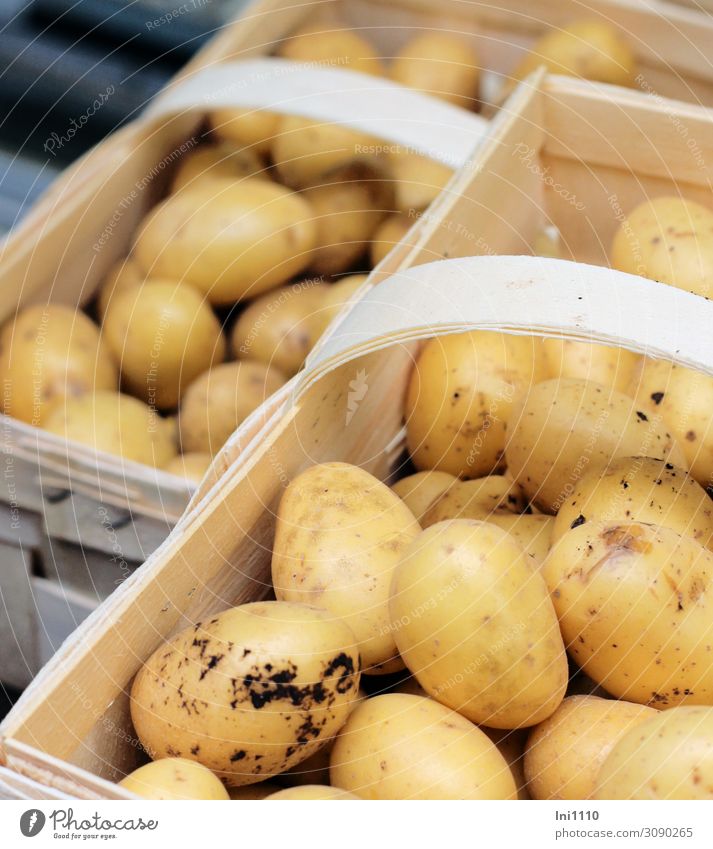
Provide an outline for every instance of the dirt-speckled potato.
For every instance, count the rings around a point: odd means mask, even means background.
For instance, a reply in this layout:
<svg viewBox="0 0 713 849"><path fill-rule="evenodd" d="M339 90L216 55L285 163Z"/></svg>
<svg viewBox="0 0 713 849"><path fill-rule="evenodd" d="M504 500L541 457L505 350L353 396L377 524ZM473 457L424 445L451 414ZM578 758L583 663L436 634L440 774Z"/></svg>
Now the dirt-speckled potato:
<svg viewBox="0 0 713 849"><path fill-rule="evenodd" d="M395 213L388 216L374 233L371 240L370 255L372 266L377 266L395 246L403 241L416 220L416 216L400 213Z"/></svg>
<svg viewBox="0 0 713 849"><path fill-rule="evenodd" d="M393 572L403 552L420 531L418 523L404 503L382 482L356 466L335 462L313 466L294 479L283 494L278 510L272 560L272 580L276 598L321 607L340 617L350 626L357 638L364 671L372 674L389 672L402 667L395 648L392 622L389 616L389 596Z"/></svg>
<svg viewBox="0 0 713 849"><path fill-rule="evenodd" d="M643 724L632 729L618 741L604 762L598 774L594 798L600 800L620 799L657 800L671 799L694 800L713 800L713 707L678 707L649 719Z"/></svg>
<svg viewBox="0 0 713 849"><path fill-rule="evenodd" d="M513 514L505 510L497 510L487 517L486 521L495 525L508 532L523 549L530 560L533 568L540 568L548 554L551 540L554 518L548 515L535 513Z"/></svg>
<svg viewBox="0 0 713 849"><path fill-rule="evenodd" d="M713 377L663 360L656 360L645 358L641 365L640 371L633 376L631 392L638 406L650 415L660 415L677 440L683 452L689 472L705 489L713 485L713 403Z"/></svg>
<svg viewBox="0 0 713 849"><path fill-rule="evenodd" d="M193 185L167 198L150 211L139 228L133 254L143 273L148 276L189 282L204 293L212 304L231 304L247 297L254 297L285 282L308 266L316 236L312 210L300 195L265 179L253 178L240 181L216 177Z"/></svg>
<svg viewBox="0 0 713 849"><path fill-rule="evenodd" d="M86 315L71 308L56 304L29 306L4 325L0 334L0 376L3 382L3 398L2 413L35 425L42 425L55 407L60 406L67 400L95 391L116 389L118 384L118 368L100 335L99 329Z"/></svg>
<svg viewBox="0 0 713 849"><path fill-rule="evenodd" d="M420 523L428 510L445 492L457 479L448 473L437 471L426 471L415 473L403 478L392 485L392 489L406 505Z"/></svg>
<svg viewBox="0 0 713 849"><path fill-rule="evenodd" d="M550 338L542 340L549 378L577 378L597 382L614 388L624 393L628 392L634 372L641 359L640 355L622 348L606 346L579 341Z"/></svg>
<svg viewBox="0 0 713 849"><path fill-rule="evenodd" d="M552 542L556 541L572 528L593 520L602 522L637 521L671 528L680 534L691 537L706 547L713 548L713 503L703 488L684 470L665 461L643 457L627 457L614 460L603 470L593 469L581 478L570 498L563 504L554 520Z"/></svg>
<svg viewBox="0 0 713 849"><path fill-rule="evenodd" d="M102 320L110 303L115 295L126 289L141 285L145 278L134 259L127 257L116 262L111 268L100 285L97 295L97 313L100 320Z"/></svg>
<svg viewBox="0 0 713 849"><path fill-rule="evenodd" d="M249 177L265 177L269 179L257 154L249 148L240 148L229 142L223 142L218 144L202 145L181 158L171 184L171 191L175 192L199 181L216 177L240 180Z"/></svg>
<svg viewBox="0 0 713 849"><path fill-rule="evenodd" d="M426 208L437 198L453 175L453 169L449 166L425 156L406 150L395 149L387 155L391 175L395 183L395 198L396 208L407 215Z"/></svg>
<svg viewBox="0 0 713 849"><path fill-rule="evenodd" d="M506 425L510 418L514 398L533 382L543 379L545 372L540 339L509 335L487 331L468 332L431 339L421 351L410 379L405 409L408 447L412 460L419 470L435 469L466 478L478 478L502 468L506 436Z"/></svg>
<svg viewBox="0 0 713 849"><path fill-rule="evenodd" d="M677 196L664 196L643 202L628 214L615 235L611 252L611 264L616 269L652 279L708 297L713 294L713 211L699 204Z"/></svg>
<svg viewBox="0 0 713 849"><path fill-rule="evenodd" d="M689 537L682 536L671 529L638 523L608 523L588 522L567 532L552 548L542 570L559 617L562 634L572 658L585 673L615 697L662 709L682 704L706 704L713 702L713 619L713 553Z"/></svg>
<svg viewBox="0 0 713 849"><path fill-rule="evenodd" d="M367 274L354 274L343 277L333 284L323 287L321 291L322 299L318 309L310 323L310 348L314 346L330 324L350 299L361 287L367 278Z"/></svg>
<svg viewBox="0 0 713 849"><path fill-rule="evenodd" d="M583 474L593 469L602 469L613 459L624 456L650 456L668 460L677 465L685 466L684 457L673 436L659 417L646 415L631 398L616 390L593 382L570 378L546 380L533 386L516 400L510 415L511 422L506 449L507 467L529 497L543 512L554 513L570 498Z"/></svg>
<svg viewBox="0 0 713 849"><path fill-rule="evenodd" d="M595 788L599 768L617 741L630 730L656 714L652 708L623 701L609 700L590 695L567 697L554 714L531 731L527 743L524 759L524 770L531 796L535 799L554 799L583 800L591 798Z"/></svg>
<svg viewBox="0 0 713 849"><path fill-rule="evenodd" d="M418 696L392 693L370 698L356 708L339 734L332 753L330 773L332 783L366 799L516 799L517 791L509 766L496 747L482 731L463 717L431 699Z"/></svg>
<svg viewBox="0 0 713 849"><path fill-rule="evenodd" d="M283 789L265 798L268 801L295 800L360 800L360 797L336 787L324 785L302 785Z"/></svg>
<svg viewBox="0 0 713 849"><path fill-rule="evenodd" d="M373 75L382 75L385 70L376 50L363 38L353 31L328 24L318 25L309 24L301 28L282 44L277 52L279 56L294 61L311 63L315 62Z"/></svg>
<svg viewBox="0 0 713 849"><path fill-rule="evenodd" d="M456 518L488 520L495 511L503 512L520 513L526 508L527 502L518 484L505 476L495 474L473 480L454 482L433 502L422 518L421 525L426 528L439 522Z"/></svg>
<svg viewBox="0 0 713 849"><path fill-rule="evenodd" d="M552 714L564 698L568 675L567 660L554 609L544 581L520 547L509 534L491 523L462 519L435 524L420 534L404 553L394 573L390 609L398 649L405 664L430 696L478 724L509 729L534 725Z"/></svg>
<svg viewBox="0 0 713 849"><path fill-rule="evenodd" d="M246 360L223 364L203 373L187 388L183 396L179 416L180 441L183 452L204 452L214 456L242 421L264 401L285 383L284 375L277 369L260 363Z"/></svg>
<svg viewBox="0 0 713 849"><path fill-rule="evenodd" d="M265 155L269 153L281 119L279 114L260 109L248 109L225 108L212 111L209 117L213 135L219 140L227 141L242 149L249 149L257 155Z"/></svg>
<svg viewBox="0 0 713 849"><path fill-rule="evenodd" d="M135 770L119 782L119 786L145 799L166 800L229 800L229 795L223 784L213 772L195 761L182 758L168 757L145 765Z"/></svg>
<svg viewBox="0 0 713 849"><path fill-rule="evenodd" d="M353 633L342 621L319 609L279 601L252 603L233 608L184 630L156 650L137 674L131 689L131 715L139 740L152 757L186 757L197 761L212 770L230 786L249 784L274 776L309 757L342 726L348 715L350 702L357 696L359 681L359 658Z"/></svg>

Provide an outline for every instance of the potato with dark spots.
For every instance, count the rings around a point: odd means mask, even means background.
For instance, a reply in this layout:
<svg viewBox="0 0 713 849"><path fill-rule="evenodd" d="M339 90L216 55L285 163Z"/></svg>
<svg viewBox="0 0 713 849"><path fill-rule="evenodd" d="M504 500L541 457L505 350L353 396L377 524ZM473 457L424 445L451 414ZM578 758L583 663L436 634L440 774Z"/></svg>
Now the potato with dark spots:
<svg viewBox="0 0 713 849"><path fill-rule="evenodd" d="M553 799L582 800L592 798L599 769L614 745L630 730L657 714L652 708L624 701L609 700L590 695L567 697L554 714L530 732L524 756L524 770L531 796L535 799Z"/></svg>
<svg viewBox="0 0 713 849"><path fill-rule="evenodd" d="M229 795L224 785L213 772L195 761L183 758L169 757L149 763L135 770L119 782L119 786L145 799L168 800L229 800Z"/></svg>
<svg viewBox="0 0 713 849"><path fill-rule="evenodd" d="M549 552L553 526L555 518L551 516L537 513L514 514L504 510L499 510L488 516L486 521L496 525L507 532L524 551L530 561L533 568L540 569Z"/></svg>
<svg viewBox="0 0 713 849"><path fill-rule="evenodd" d="M559 617L561 630L571 656L587 675L616 697L663 710L681 704L713 704L713 554L694 540L671 529L637 522L619 523L588 522L568 531L552 548L542 570Z"/></svg>
<svg viewBox="0 0 713 849"><path fill-rule="evenodd" d="M522 549L508 533L487 522L459 519L436 524L421 533L405 551L394 574L390 610L395 627L396 644L404 662L430 696L474 722L496 728L512 729L537 724L552 714L564 698L568 675L567 660L554 609L544 581Z"/></svg>
<svg viewBox="0 0 713 849"><path fill-rule="evenodd" d="M713 707L677 707L658 715L631 729L618 740L599 770L593 798L599 800L659 800L670 799L693 800L713 800Z"/></svg>
<svg viewBox="0 0 713 849"><path fill-rule="evenodd" d="M364 470L345 463L325 463L311 467L292 481L283 495L278 510L272 561L272 577L276 598L287 601L308 603L325 609L344 620L356 635L364 671L375 675L403 668L396 649L388 604L393 572L404 550L420 531L419 525L407 507L387 486Z"/></svg>
<svg viewBox="0 0 713 849"><path fill-rule="evenodd" d="M613 460L604 470L594 469L583 476L571 496L562 506L554 520L552 541L556 542L569 530L590 521L610 522L623 521L638 521L670 528L685 536L689 536L708 548L713 547L713 503L703 488L683 469L665 461L646 457L626 457Z"/></svg>
<svg viewBox="0 0 713 849"><path fill-rule="evenodd" d="M493 474L482 478L466 481L456 481L444 491L441 495L430 507L421 520L422 527L426 528L441 521L457 518L487 520L494 512L514 514L522 512L526 507L527 503L521 488L515 481L502 475Z"/></svg>
<svg viewBox="0 0 713 849"><path fill-rule="evenodd" d="M265 801L308 800L337 800L341 801L350 800L360 800L360 797L337 787L322 785L302 785L283 789L267 797Z"/></svg>
<svg viewBox="0 0 713 849"><path fill-rule="evenodd" d="M434 471L424 471L407 476L393 484L392 489L406 505L420 523L429 509L457 479L452 475L446 472Z"/></svg>
<svg viewBox="0 0 713 849"><path fill-rule="evenodd" d="M386 694L367 699L354 711L340 733L332 753L330 771L332 783L367 800L438 799L517 799L515 782L507 762L485 733L462 716L429 698L402 694Z"/></svg>
<svg viewBox="0 0 713 849"><path fill-rule="evenodd" d="M359 681L359 658L353 633L343 622L327 612L304 605L273 601L247 604L226 611L185 630L157 649L137 674L131 690L131 715L139 740L153 758L178 757L193 759L214 771L229 787L261 782L307 759L333 736L347 719L351 702L357 697Z"/></svg>

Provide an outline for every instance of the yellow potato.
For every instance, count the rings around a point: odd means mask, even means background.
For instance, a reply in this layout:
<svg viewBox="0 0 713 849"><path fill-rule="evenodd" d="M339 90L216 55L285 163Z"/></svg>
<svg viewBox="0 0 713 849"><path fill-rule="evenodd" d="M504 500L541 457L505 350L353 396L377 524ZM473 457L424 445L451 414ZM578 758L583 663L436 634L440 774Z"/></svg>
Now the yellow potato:
<svg viewBox="0 0 713 849"><path fill-rule="evenodd" d="M401 555L420 530L417 522L403 502L384 484L361 468L344 463L326 463L311 467L292 481L283 495L278 510L272 561L272 580L276 597L286 601L301 602L323 608L344 620L356 635L364 671L378 674L402 667L397 656L389 610L389 598L392 576Z"/></svg>
<svg viewBox="0 0 713 849"><path fill-rule="evenodd" d="M415 466L420 470L435 469L466 478L478 478L503 468L506 430L515 397L533 382L544 378L544 364L541 351L541 339L516 336L487 331L474 332L438 337L427 342L420 354L410 379L405 410L408 448Z"/></svg>
<svg viewBox="0 0 713 849"><path fill-rule="evenodd" d="M706 489L713 484L713 419L710 414L713 409L713 377L665 361L645 358L632 382L631 392L640 408L652 415L661 417L677 440L685 457L685 466L690 470L690 474Z"/></svg>
<svg viewBox="0 0 713 849"><path fill-rule="evenodd" d="M506 447L507 466L527 495L543 512L555 513L571 497L584 473L593 470L602 470L611 460L624 456L646 456L662 458L678 465L685 465L683 455L674 438L658 416L650 416L638 407L631 398L618 391L593 382L570 378L546 380L533 386L518 398L510 413L511 426Z"/></svg>
<svg viewBox="0 0 713 849"><path fill-rule="evenodd" d="M395 182L396 208L407 215L411 215L428 207L441 193L453 174L453 168L424 156L405 150L397 149L388 152L388 160L391 176Z"/></svg>
<svg viewBox="0 0 713 849"><path fill-rule="evenodd" d="M229 796L222 782L209 769L194 761L182 758L168 757L145 765L135 770L119 782L119 786L145 799L166 800L229 800Z"/></svg>
<svg viewBox="0 0 713 849"><path fill-rule="evenodd" d="M244 785L240 787L229 787L228 792L230 800L262 800L282 789L280 785L269 782L262 782L249 785Z"/></svg>
<svg viewBox="0 0 713 849"><path fill-rule="evenodd" d="M186 757L197 761L217 773L230 787L260 782L306 759L339 729L347 718L349 705L359 691L359 659L349 627L323 610L300 605L274 601L253 603L230 609L188 628L158 647L137 674L131 689L131 715L136 732L144 748L154 757Z"/></svg>
<svg viewBox="0 0 713 849"><path fill-rule="evenodd" d="M231 348L236 357L249 357L266 365L276 367L286 376L294 375L301 367L312 346L313 324L318 321L326 287L308 280L275 289L251 302L240 315L233 328L231 336Z"/></svg>
<svg viewBox="0 0 713 849"><path fill-rule="evenodd" d="M90 446L96 450L120 456L125 459L160 468L165 467L176 455L174 425L168 420L161 417L143 401L108 389L96 393L68 399L49 414L43 426L47 430L65 438Z"/></svg>
<svg viewBox="0 0 713 849"><path fill-rule="evenodd" d="M181 158L171 184L171 191L176 192L199 181L215 177L239 180L249 177L265 177L266 173L257 154L249 148L240 148L229 142L202 145Z"/></svg>
<svg viewBox="0 0 713 849"><path fill-rule="evenodd" d="M374 233L371 241L370 256L372 266L377 266L395 246L405 240L407 234L418 218L400 213L396 213L388 216Z"/></svg>
<svg viewBox="0 0 713 849"><path fill-rule="evenodd" d="M564 697L568 676L567 661L556 617L544 580L532 567L522 548L505 532L490 523L461 519L436 524L421 533L404 553L394 573L390 606L397 647L406 665L430 696L473 721L490 727L511 729L536 724L552 714Z"/></svg>
<svg viewBox="0 0 713 849"><path fill-rule="evenodd" d="M197 377L225 357L226 343L218 320L200 292L186 284L167 281L149 280L144 283L115 294L106 312L103 327L104 337L116 360L120 365L123 384L131 393L161 410L173 409L178 403L186 387Z"/></svg>
<svg viewBox="0 0 713 849"><path fill-rule="evenodd" d="M614 460L603 470L593 469L581 478L571 496L561 507L554 522L552 539L554 543L570 529L592 520L601 522L638 521L671 528L680 534L691 537L706 547L713 548L713 504L704 489L684 470L664 461L645 457L626 457Z"/></svg>
<svg viewBox="0 0 713 849"><path fill-rule="evenodd" d="M0 333L0 375L3 385L3 400L2 413L34 425L42 425L53 409L69 400L95 391L115 389L118 384L118 369L96 326L85 314L55 303L28 307L19 312L16 318L7 322Z"/></svg>
<svg viewBox="0 0 713 849"><path fill-rule="evenodd" d="M713 554L694 540L667 528L639 523L610 523L588 522L567 532L552 548L542 570L560 620L561 631L572 658L588 676L618 698L663 709L685 702L691 704L713 704L713 599L710 580L713 573Z"/></svg>
<svg viewBox="0 0 713 849"><path fill-rule="evenodd" d="M497 510L488 516L486 521L496 525L509 533L525 552L535 568L540 568L548 554L550 545L554 521L554 517L541 514L513 514L505 510Z"/></svg>
<svg viewBox="0 0 713 849"><path fill-rule="evenodd" d="M519 485L503 475L491 475L483 478L466 481L456 481L445 490L431 505L422 518L421 525L425 528L445 520L459 518L488 520L493 512L502 511L520 513L527 505Z"/></svg>
<svg viewBox="0 0 713 849"><path fill-rule="evenodd" d="M627 732L656 714L652 708L622 701L608 700L589 695L567 697L554 714L531 731L527 743L524 759L524 772L527 779L529 792L534 799L553 799L584 800L592 797L599 769L613 747Z"/></svg>
<svg viewBox="0 0 713 849"><path fill-rule="evenodd" d="M457 479L445 472L433 471L426 471L416 473L405 477L393 484L392 489L406 505L420 523L424 516L432 505L436 502Z"/></svg>
<svg viewBox="0 0 713 849"><path fill-rule="evenodd" d="M679 707L653 717L644 724L632 729L618 741L599 770L594 798L599 800L620 799L662 800L666 799L713 800L713 707Z"/></svg>
<svg viewBox="0 0 713 849"><path fill-rule="evenodd" d="M203 452L214 456L243 420L284 384L285 378L279 370L257 362L239 361L220 365L201 375L187 388L183 396L179 416L180 441L183 452Z"/></svg>
<svg viewBox="0 0 713 849"><path fill-rule="evenodd" d="M315 228L310 207L301 196L265 179L234 180L216 177L196 184L170 196L151 211L141 225L133 253L141 269L147 276L189 282L206 295L212 304L229 304L247 297L253 297L285 282L308 265L315 242Z"/></svg>
<svg viewBox="0 0 713 849"><path fill-rule="evenodd" d="M213 133L218 139L230 142L242 149L249 149L257 155L268 155L275 137L282 117L278 114L260 109L249 109L224 108L214 110L209 117Z"/></svg>
<svg viewBox="0 0 713 849"><path fill-rule="evenodd" d="M577 341L550 338L542 340L549 378L577 378L597 382L626 393L630 387L632 378L641 358L638 354L622 348L610 347Z"/></svg>
<svg viewBox="0 0 713 849"><path fill-rule="evenodd" d="M195 483L200 483L211 465L212 457L209 453L201 452L189 452L189 453L178 455L174 458L164 467L165 471L187 479Z"/></svg>
<svg viewBox="0 0 713 849"><path fill-rule="evenodd" d="M266 800L341 800L360 800L359 796L353 794L335 787L320 785L302 785L283 789L267 797Z"/></svg>
<svg viewBox="0 0 713 849"><path fill-rule="evenodd" d="M336 282L321 289L322 300L317 312L310 323L310 348L313 347L352 296L359 290L368 277L366 274L354 274L343 277Z"/></svg>
<svg viewBox="0 0 713 849"><path fill-rule="evenodd" d="M145 279L135 262L132 258L127 257L116 262L107 274L98 290L97 297L97 314L102 321L109 305L114 295L126 289L141 285Z"/></svg>
<svg viewBox="0 0 713 849"><path fill-rule="evenodd" d="M527 800L531 798L527 789L523 766L524 760L524 748L528 733L526 729L491 729L483 726L482 730L496 746L510 768L517 791L517 798L521 800Z"/></svg>
<svg viewBox="0 0 713 849"><path fill-rule="evenodd" d="M612 244L611 265L616 269L656 280L707 297L713 295L713 211L697 203L675 196L663 196L642 203L629 213L618 229Z"/></svg>
<svg viewBox="0 0 713 849"><path fill-rule="evenodd" d="M463 717L430 699L412 695L386 694L367 699L354 711L340 733L332 753L330 772L332 783L367 799L516 799L515 783L507 763L496 747L482 731Z"/></svg>
<svg viewBox="0 0 713 849"><path fill-rule="evenodd" d="M381 75L384 70L382 63L377 53L367 41L351 30L333 27L325 25L307 25L296 32L279 47L278 55L284 58L299 62L316 63L327 67L331 66L373 75Z"/></svg>
<svg viewBox="0 0 713 849"><path fill-rule="evenodd" d="M635 57L625 40L616 30L602 22L594 20L579 20L562 29L552 29L534 44L531 51L518 66L512 75L516 81L522 79L544 64L550 73L570 76L622 86L633 86L636 67Z"/></svg>
<svg viewBox="0 0 713 849"><path fill-rule="evenodd" d="M423 32L410 39L394 58L389 70L389 75L394 81L438 97L467 109L475 106L477 102L480 71L480 60L474 49L461 38L442 32Z"/></svg>

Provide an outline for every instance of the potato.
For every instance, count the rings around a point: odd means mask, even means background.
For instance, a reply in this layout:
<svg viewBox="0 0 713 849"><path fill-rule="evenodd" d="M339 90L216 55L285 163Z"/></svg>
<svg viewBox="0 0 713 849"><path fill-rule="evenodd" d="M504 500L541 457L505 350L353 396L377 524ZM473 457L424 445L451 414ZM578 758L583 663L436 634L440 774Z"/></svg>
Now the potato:
<svg viewBox="0 0 713 849"><path fill-rule="evenodd" d="M581 478L571 496L561 507L554 522L552 541L557 541L569 530L591 520L607 522L622 521L638 521L671 528L680 534L691 537L706 547L713 548L713 504L703 488L682 469L664 461L645 457L627 457L614 460L603 470L593 469Z"/></svg>
<svg viewBox="0 0 713 849"><path fill-rule="evenodd" d="M516 799L515 783L507 763L496 747L483 732L465 718L430 699L412 695L386 694L368 699L356 708L341 731L332 752L330 772L332 783L366 799Z"/></svg>
<svg viewBox="0 0 713 849"><path fill-rule="evenodd" d="M384 484L364 470L345 463L325 463L311 467L294 479L284 492L278 509L272 560L272 581L277 599L316 605L343 619L356 634L364 672L375 674L392 671L402 666L396 652L392 622L389 615L389 598L392 575L401 555L420 530L418 523L403 502Z"/></svg>
<svg viewBox="0 0 713 849"><path fill-rule="evenodd" d="M202 145L181 157L172 180L171 191L176 192L199 181L215 177L239 180L249 177L265 177L266 173L257 154L249 148L241 148L230 142Z"/></svg>
<svg viewBox="0 0 713 849"><path fill-rule="evenodd" d="M284 384L285 378L279 370L260 363L248 361L239 361L220 365L201 375L188 387L183 396L179 416L180 443L184 453L199 452L215 455L244 419Z"/></svg>
<svg viewBox="0 0 713 849"><path fill-rule="evenodd" d="M411 215L428 207L441 193L453 174L453 168L425 156L403 149L396 149L388 153L389 170L395 183L395 198L396 208L407 215Z"/></svg>
<svg viewBox="0 0 713 849"><path fill-rule="evenodd" d="M554 609L541 576L533 570L522 548L504 531L491 523L462 519L439 523L422 532L404 553L394 573L390 609L397 647L406 665L430 696L476 723L495 728L511 729L535 724L552 715L564 697L568 677L567 660Z"/></svg>
<svg viewBox="0 0 713 849"><path fill-rule="evenodd" d="M115 389L118 384L118 369L95 324L85 314L58 304L30 306L20 311L14 321L8 321L0 333L0 373L3 383L3 402L2 413L34 425L42 425L53 409L68 400L99 390Z"/></svg>
<svg viewBox="0 0 713 849"><path fill-rule="evenodd" d="M331 323L341 311L344 306L361 287L368 278L367 274L352 274L344 277L332 284L321 289L322 300L317 312L313 317L310 323L310 348L316 344Z"/></svg>
<svg viewBox="0 0 713 849"><path fill-rule="evenodd" d="M697 203L675 196L664 196L643 202L632 210L621 224L612 242L611 265L616 269L656 280L707 297L713 295L713 211Z"/></svg>
<svg viewBox="0 0 713 849"><path fill-rule="evenodd" d="M456 481L444 491L438 499L433 502L421 520L422 527L426 528L444 520L460 518L487 520L494 511L503 510L509 512L518 513L525 509L526 501L518 484L501 475L491 475L486 477L468 481Z"/></svg>
<svg viewBox="0 0 713 849"><path fill-rule="evenodd" d="M678 707L649 719L643 724L632 729L618 741L604 762L598 774L594 798L600 800L621 799L661 800L666 799L713 800L713 707Z"/></svg>
<svg viewBox="0 0 713 849"><path fill-rule="evenodd" d="M119 782L119 786L145 799L168 800L229 800L229 795L221 781L209 769L194 761L182 758L168 757L147 764L135 770Z"/></svg>
<svg viewBox="0 0 713 849"><path fill-rule="evenodd" d="M102 321L109 305L114 295L126 289L141 285L145 278L132 258L128 257L119 260L114 264L104 279L97 293L97 314Z"/></svg>
<svg viewBox="0 0 713 849"><path fill-rule="evenodd" d="M293 61L331 65L366 74L379 75L383 74L384 70L381 60L376 52L367 41L348 29L338 28L324 24L303 26L281 45L278 51L279 56Z"/></svg>
<svg viewBox="0 0 713 849"><path fill-rule="evenodd" d="M496 525L509 533L525 552L534 568L540 568L548 554L553 529L554 517L541 514L514 514L504 510L497 510L487 517L486 521Z"/></svg>
<svg viewBox="0 0 713 849"><path fill-rule="evenodd" d="M158 415L143 401L108 389L76 398L67 398L63 405L57 405L47 418L43 427L50 432L71 440L90 446L96 450L120 456L127 460L161 468L168 464L176 455L174 424Z"/></svg>
<svg viewBox="0 0 713 849"><path fill-rule="evenodd" d="M416 473L403 478L392 485L392 489L406 505L420 523L429 509L446 491L457 479L452 475L445 472L433 471L426 471Z"/></svg>
<svg viewBox="0 0 713 849"><path fill-rule="evenodd" d="M231 346L235 357L249 357L266 365L277 367L285 376L292 376L299 370L312 346L312 324L318 321L318 312L321 308L326 287L308 279L276 289L251 302L240 315L231 332Z"/></svg>
<svg viewBox="0 0 713 849"><path fill-rule="evenodd" d="M219 322L200 292L186 284L167 281L148 280L142 284L115 294L106 312L103 327L106 342L120 365L123 385L134 395L163 411L174 408L178 403L186 387L197 377L225 357L226 345Z"/></svg>
<svg viewBox="0 0 713 849"><path fill-rule="evenodd" d="M138 672L131 689L131 715L136 732L144 747L154 759L168 756L194 759L213 770L231 787L254 783L280 773L307 758L340 728L348 714L349 705L359 691L359 658L350 629L325 611L303 605L274 601L247 604L225 611L184 630L160 646Z"/></svg>
<svg viewBox="0 0 713 849"><path fill-rule="evenodd" d="M541 65L545 65L550 73L570 76L622 86L633 86L637 60L626 42L616 30L601 21L584 19L573 23L561 29L552 29L534 44L531 51L519 64L513 74L514 80L522 80Z"/></svg>
<svg viewBox="0 0 713 849"><path fill-rule="evenodd" d="M217 177L194 185L162 201L147 216L139 229L134 251L139 266L147 276L185 281L203 292L212 304L231 304L246 297L254 297L285 282L309 264L316 237L311 208L303 198L283 187L263 179L235 180Z"/></svg>
<svg viewBox="0 0 713 849"><path fill-rule="evenodd" d="M405 409L408 448L415 466L420 470L436 469L464 478L478 478L503 468L506 429L515 396L526 389L530 383L545 377L540 338L516 336L487 331L475 331L467 333L437 337L426 343L419 355L409 383Z"/></svg>
<svg viewBox="0 0 713 849"><path fill-rule="evenodd" d="M269 153L281 119L281 115L261 109L251 109L224 108L214 110L209 116L213 134L220 140L228 141L242 149L249 149L257 155L265 155Z"/></svg>
<svg viewBox="0 0 713 849"><path fill-rule="evenodd" d="M440 98L467 109L474 109L478 96L480 60L474 49L461 38L442 32L423 32L410 39L394 58L389 70L391 80Z"/></svg>
<svg viewBox="0 0 713 849"><path fill-rule="evenodd" d="M650 416L636 406L631 397L597 383L571 378L546 380L533 386L518 398L510 413L511 426L505 452L508 468L530 499L544 512L555 513L572 495L583 474L591 470L601 470L613 459L624 456L646 456L662 458L678 465L686 465L681 450L658 416Z"/></svg>
<svg viewBox="0 0 713 849"><path fill-rule="evenodd" d="M244 785L240 787L228 787L229 799L238 801L249 800L262 800L283 789L279 784L268 782L262 782L249 785Z"/></svg>
<svg viewBox="0 0 713 849"><path fill-rule="evenodd" d="M312 271L319 275L332 275L341 273L353 266L366 251L370 239L384 216L383 210L376 205L376 195L370 189L368 183L354 180L344 180L327 183L304 190L302 194L313 210L317 232L316 245L310 264Z"/></svg>
<svg viewBox="0 0 713 849"><path fill-rule="evenodd" d="M670 529L637 522L617 523L588 522L567 532L552 548L542 570L560 620L561 631L572 658L588 676L618 698L662 709L684 703L713 704L713 623L711 589L713 554L694 540Z"/></svg>
<svg viewBox="0 0 713 849"><path fill-rule="evenodd" d="M631 383L632 377L641 359L639 355L622 348L605 346L578 341L551 338L542 340L549 378L577 378L597 382L626 393Z"/></svg>
<svg viewBox="0 0 713 849"><path fill-rule="evenodd" d="M267 797L266 800L341 800L360 800L359 796L353 794L335 787L320 785L302 785L283 789Z"/></svg>
<svg viewBox="0 0 713 849"><path fill-rule="evenodd" d="M710 415L713 408L713 377L666 361L644 358L638 373L633 378L631 392L637 404L650 415L660 416L669 428L681 447L690 473L705 489L713 485L713 420Z"/></svg>
<svg viewBox="0 0 713 849"><path fill-rule="evenodd" d="M534 799L551 799L584 800L592 797L599 769L614 745L630 730L656 714L652 708L623 701L608 700L589 695L567 697L554 714L530 731L524 758L524 772L527 779L529 792Z"/></svg>
<svg viewBox="0 0 713 849"><path fill-rule="evenodd" d="M527 787L523 769L524 755L524 748L527 737L527 729L490 729L483 726L482 730L495 745L509 766L517 791L517 798L521 800L530 800L530 796Z"/></svg>
<svg viewBox="0 0 713 849"><path fill-rule="evenodd" d="M416 216L411 216L401 213L395 213L387 217L372 236L370 255L372 266L377 266L395 246L403 241L416 220Z"/></svg>
<svg viewBox="0 0 713 849"><path fill-rule="evenodd" d="M203 452L189 452L189 453L178 455L171 460L164 468L165 471L187 479L195 483L200 483L211 465L212 457L209 453Z"/></svg>

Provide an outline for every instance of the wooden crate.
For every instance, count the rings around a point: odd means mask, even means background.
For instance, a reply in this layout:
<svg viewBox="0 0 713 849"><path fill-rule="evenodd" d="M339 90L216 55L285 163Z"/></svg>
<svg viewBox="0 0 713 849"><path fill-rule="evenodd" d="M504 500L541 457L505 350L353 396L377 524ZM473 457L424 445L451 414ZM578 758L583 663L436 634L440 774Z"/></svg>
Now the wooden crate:
<svg viewBox="0 0 713 849"><path fill-rule="evenodd" d="M178 629L229 606L263 597L268 584L274 510L287 482L312 463L333 460L353 462L386 479L403 446L401 395L408 379L415 345L429 335L475 327L489 327L611 341L713 373L713 351L709 333L713 304L697 296L601 267L538 258L496 255L531 253L535 237L547 222L559 227L572 258L601 264L617 218L607 198L617 196L624 208L643 197L671 190L697 200L710 195L711 167L692 168L686 142L666 116L671 109L709 154L713 144L713 117L704 109L654 101L649 97L554 77L521 85L495 121L469 166L458 177L458 192L444 197L417 224L417 247L395 251L374 277L383 277L339 323L295 383L283 408L274 410L234 463L140 570L124 583L80 628L39 675L0 727L3 765L0 774L3 792L122 798L127 794L111 783L141 760L128 717L128 691L141 661ZM349 400L350 384L362 372L368 389L356 404ZM562 185L574 194L583 207L563 206ZM607 145L592 135L591 126L608 128ZM444 257L457 258L437 265L428 261Z"/></svg>

